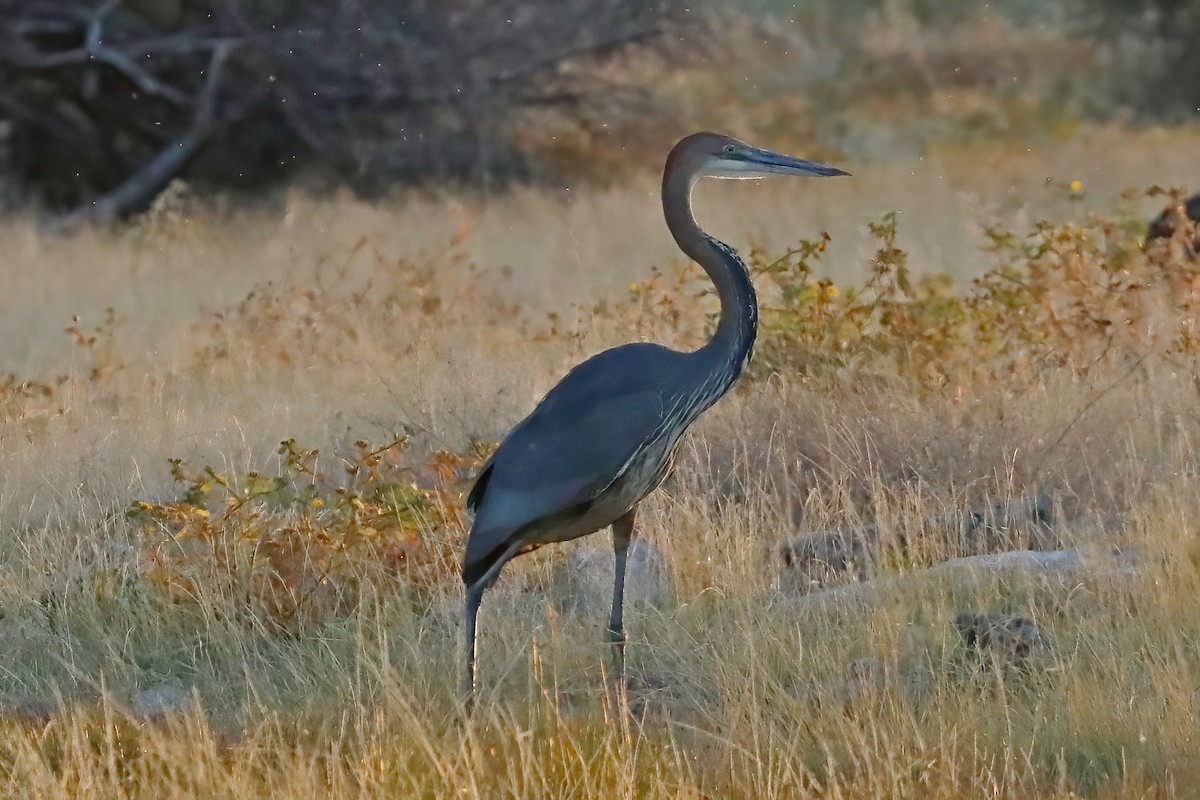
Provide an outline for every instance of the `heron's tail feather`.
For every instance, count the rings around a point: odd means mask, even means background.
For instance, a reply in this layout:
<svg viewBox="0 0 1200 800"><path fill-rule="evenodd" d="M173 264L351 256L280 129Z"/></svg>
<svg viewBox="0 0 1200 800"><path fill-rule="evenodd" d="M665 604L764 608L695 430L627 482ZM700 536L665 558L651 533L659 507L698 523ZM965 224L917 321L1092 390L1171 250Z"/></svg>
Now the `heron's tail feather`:
<svg viewBox="0 0 1200 800"><path fill-rule="evenodd" d="M511 532L506 530L487 530L473 529L468 539L462 570L463 582L468 588L485 581L489 584L494 581L504 563L517 554L519 548L510 538Z"/></svg>

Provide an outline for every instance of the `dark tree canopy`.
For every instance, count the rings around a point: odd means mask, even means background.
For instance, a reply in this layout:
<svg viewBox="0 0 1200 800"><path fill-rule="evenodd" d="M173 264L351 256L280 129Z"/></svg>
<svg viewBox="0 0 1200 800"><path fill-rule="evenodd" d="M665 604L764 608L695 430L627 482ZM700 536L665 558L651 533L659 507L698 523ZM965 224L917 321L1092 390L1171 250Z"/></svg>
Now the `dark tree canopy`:
<svg viewBox="0 0 1200 800"><path fill-rule="evenodd" d="M0 0L0 166L16 186L54 209L78 208L76 218L113 218L138 210L175 176L183 174L222 186L251 186L315 166L365 190L413 175L466 177L520 175L529 165L514 143L513 119L529 109L570 109L615 95L595 65L631 49L661 45L671 0L195 0Z"/></svg>
<svg viewBox="0 0 1200 800"><path fill-rule="evenodd" d="M1087 0L1082 7L1098 24L1101 37L1119 47L1123 40L1139 40L1150 45L1134 51L1139 81L1119 92L1119 99L1145 115L1170 122L1195 120L1200 107L1200 0Z"/></svg>

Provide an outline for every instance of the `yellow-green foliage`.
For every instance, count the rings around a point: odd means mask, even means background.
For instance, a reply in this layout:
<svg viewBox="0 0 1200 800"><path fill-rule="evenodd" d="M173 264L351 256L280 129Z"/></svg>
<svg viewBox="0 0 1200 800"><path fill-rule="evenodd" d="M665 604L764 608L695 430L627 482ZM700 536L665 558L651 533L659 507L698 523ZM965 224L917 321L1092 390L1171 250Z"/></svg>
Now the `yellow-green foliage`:
<svg viewBox="0 0 1200 800"><path fill-rule="evenodd" d="M1030 382L1059 367L1079 373L1149 355L1192 354L1197 348L1196 286L1200 284L1200 264L1186 247L1189 226L1174 240L1155 242L1143 252L1139 231L1096 216L1083 223L1038 222L1026 233L991 227L985 231L994 266L962 289L946 274L912 274L907 253L898 246L897 214L892 211L866 227L877 243L866 282L858 286L839 285L828 277L816 278L830 237L802 241L779 256L757 247L750 249L747 262L763 297L759 337L752 377L791 373L810 380L873 374L902 378L916 390L950 386L959 392L999 380ZM634 297L656 296L658 300L637 310L656 312L658 320L677 325L692 318L678 307L681 298L710 294L706 277L693 265L666 282L661 274L631 287Z"/></svg>
<svg viewBox="0 0 1200 800"><path fill-rule="evenodd" d="M282 631L295 632L357 609L365 593L398 586L401 591L428 593L432 587L453 581L456 545L466 524L459 486L481 464L480 458L436 451L417 467L404 466L400 460L410 443L404 437L377 447L360 440L332 460L342 475L329 475L318 466L319 450L299 449L294 439L281 442L279 474L268 476L255 471L231 477L208 467L193 474L180 459L172 459L171 472L180 495L178 501L133 503L127 515L135 527L145 582L175 602L206 602L228 607L225 613L242 614Z"/></svg>

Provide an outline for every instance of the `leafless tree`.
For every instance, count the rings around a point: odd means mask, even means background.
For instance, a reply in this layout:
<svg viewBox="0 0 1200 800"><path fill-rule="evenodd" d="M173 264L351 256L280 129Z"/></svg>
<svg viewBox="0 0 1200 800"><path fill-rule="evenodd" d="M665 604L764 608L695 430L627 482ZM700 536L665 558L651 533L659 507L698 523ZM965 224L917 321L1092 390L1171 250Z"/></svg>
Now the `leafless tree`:
<svg viewBox="0 0 1200 800"><path fill-rule="evenodd" d="M673 0L75 0L0 0L0 165L13 181L52 208L72 210L61 219L70 222L118 218L143 208L172 178L184 174L226 186L251 186L302 167L319 167L363 188L418 174L433 177L519 174L528 166L512 140L513 121L523 111L613 102L629 89L596 66L637 48L665 47Z"/></svg>

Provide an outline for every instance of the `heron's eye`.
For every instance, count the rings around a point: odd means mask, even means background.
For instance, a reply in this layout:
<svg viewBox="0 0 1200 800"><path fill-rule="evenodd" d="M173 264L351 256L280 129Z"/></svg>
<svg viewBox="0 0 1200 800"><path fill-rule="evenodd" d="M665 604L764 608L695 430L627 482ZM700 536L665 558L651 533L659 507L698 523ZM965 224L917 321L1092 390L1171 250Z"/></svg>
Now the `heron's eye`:
<svg viewBox="0 0 1200 800"><path fill-rule="evenodd" d="M728 144L723 147L723 153L726 155L733 155L735 152L735 146L732 144Z"/></svg>

